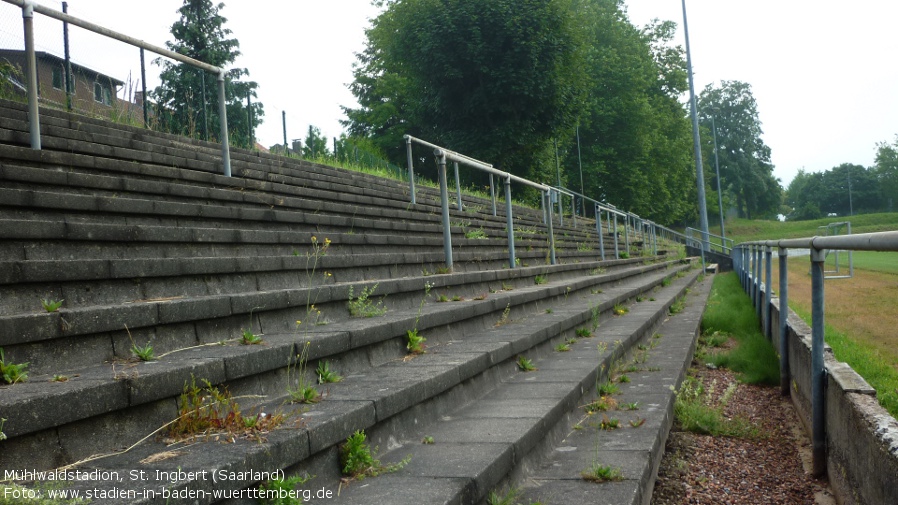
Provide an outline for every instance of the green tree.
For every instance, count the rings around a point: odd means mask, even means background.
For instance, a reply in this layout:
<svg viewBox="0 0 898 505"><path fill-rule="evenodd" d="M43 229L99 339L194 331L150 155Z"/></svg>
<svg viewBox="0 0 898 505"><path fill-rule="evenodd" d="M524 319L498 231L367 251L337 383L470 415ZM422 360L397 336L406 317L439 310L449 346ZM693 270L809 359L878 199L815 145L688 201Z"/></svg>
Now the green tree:
<svg viewBox="0 0 898 505"><path fill-rule="evenodd" d="M691 129L679 97L687 88L683 49L670 45L677 26L672 22L656 23L639 30L630 23L619 0L592 0L583 4L582 22L590 29L588 68L590 77L589 100L580 130L582 163L587 194L657 221L670 224L688 219L695 215L695 179L691 164ZM570 180L578 167L577 152L566 160Z"/></svg>
<svg viewBox="0 0 898 505"><path fill-rule="evenodd" d="M570 0L523 0L515 2L488 0L393 0L383 2L386 8L367 32L367 47L360 57L351 89L360 104L360 109L346 109L350 134L370 137L398 164L405 158L401 135L408 132L523 175L529 174L539 155L545 154L557 130L572 130L584 97L585 85L583 38Z"/></svg>
<svg viewBox="0 0 898 505"><path fill-rule="evenodd" d="M877 153L875 159L875 166L874 170L882 192L883 203L889 211L892 211L896 202L898 202L898 135L895 142L891 144L884 142L877 144Z"/></svg>
<svg viewBox="0 0 898 505"><path fill-rule="evenodd" d="M773 176L773 166L770 161L770 148L761 140L762 131L757 104L748 83L737 81L722 81L720 86L708 85L697 98L701 124L710 131L712 114L715 120L722 187L733 195L740 217L750 218L773 218L779 210L782 199L782 188L779 180ZM710 137L704 137L706 144L711 141Z"/></svg>
<svg viewBox="0 0 898 505"><path fill-rule="evenodd" d="M328 141L326 137L322 135L320 129L314 126L310 125L306 136L302 150L303 157L310 159L329 156Z"/></svg>
<svg viewBox="0 0 898 505"><path fill-rule="evenodd" d="M203 136L208 123L208 138L215 139L219 138L220 126L218 110L218 77L186 64L173 62L158 57L154 62L163 68L160 76L161 84L154 90L152 97L156 103L155 112L162 128L172 132L196 137ZM218 67L224 67L233 63L240 54L238 40L231 37L232 31L224 27L227 19L219 13L225 3L214 4L209 0L184 0L183 6L179 9L180 19L172 25L171 32L175 42L166 42L167 49ZM232 68L226 72L226 99L229 136L234 144L250 146L250 131L261 124L264 113L263 104L256 102L251 104L251 123L246 106L247 95L255 100L258 86L255 81L241 81L242 77L250 75L246 68Z"/></svg>

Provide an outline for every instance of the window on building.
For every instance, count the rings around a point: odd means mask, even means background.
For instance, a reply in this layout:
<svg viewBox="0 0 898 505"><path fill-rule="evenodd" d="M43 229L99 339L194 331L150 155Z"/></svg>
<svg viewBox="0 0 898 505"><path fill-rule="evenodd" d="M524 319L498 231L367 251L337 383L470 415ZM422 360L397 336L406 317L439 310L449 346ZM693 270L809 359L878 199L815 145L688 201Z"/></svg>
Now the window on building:
<svg viewBox="0 0 898 505"><path fill-rule="evenodd" d="M64 73L62 67L57 67L52 69L52 85L54 89L58 89L62 90L65 86L64 79Z"/></svg>
<svg viewBox="0 0 898 505"><path fill-rule="evenodd" d="M96 102L102 103L106 105L112 105L111 94L110 89L98 82L94 82L94 97Z"/></svg>

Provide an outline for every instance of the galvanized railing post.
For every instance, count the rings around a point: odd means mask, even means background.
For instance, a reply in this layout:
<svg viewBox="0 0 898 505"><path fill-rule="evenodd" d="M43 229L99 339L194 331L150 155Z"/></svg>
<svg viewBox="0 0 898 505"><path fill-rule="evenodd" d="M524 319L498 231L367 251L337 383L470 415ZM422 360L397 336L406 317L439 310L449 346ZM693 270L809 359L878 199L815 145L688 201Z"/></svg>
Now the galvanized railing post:
<svg viewBox="0 0 898 505"><path fill-rule="evenodd" d="M231 162L230 158L227 119L226 98L226 92L225 88L226 82L226 73L224 68L220 68L218 76L219 92L219 116L221 128L221 140L223 164L223 174L227 177L231 177Z"/></svg>
<svg viewBox="0 0 898 505"><path fill-rule="evenodd" d="M788 277L787 267L788 249L780 247L778 251L779 253L779 282L780 286L779 303L779 322L780 356L781 394L787 397L790 393L790 376L789 353L787 325L789 312L788 303Z"/></svg>
<svg viewBox="0 0 898 505"><path fill-rule="evenodd" d="M437 159L440 187L442 220L444 243L444 253L446 266L450 271L453 267L451 237L451 229L449 212L448 191L446 160L446 156L441 150L437 149L434 153Z"/></svg>
<svg viewBox="0 0 898 505"><path fill-rule="evenodd" d="M514 238L513 217L511 193L511 181L510 177L507 177L504 182L506 205L506 222L508 237L509 263L509 268L515 268L516 264L516 260Z"/></svg>
<svg viewBox="0 0 898 505"><path fill-rule="evenodd" d="M826 474L826 451L824 407L824 390L825 382L824 357L824 274L825 250L811 247L812 296L812 326L811 361L811 394L812 416L813 470L814 477L820 477Z"/></svg>
<svg viewBox="0 0 898 505"><path fill-rule="evenodd" d="M459 211L463 210L460 182L459 167L458 162L454 162L454 172L456 192L457 202L457 207Z"/></svg>
<svg viewBox="0 0 898 505"><path fill-rule="evenodd" d="M497 216L497 206L496 195L494 185L494 176L491 172L489 175L490 187L490 193L491 197L492 209L493 216Z"/></svg>
<svg viewBox="0 0 898 505"><path fill-rule="evenodd" d="M630 238L629 234L630 224L630 219L631 217L628 213L625 218L624 228L625 234L625 241L626 251L629 257L630 251Z"/></svg>
<svg viewBox="0 0 898 505"><path fill-rule="evenodd" d="M598 235L601 260L605 262L605 255L603 235L602 229L601 212L600 208L595 204L596 230Z"/></svg>
<svg viewBox="0 0 898 505"><path fill-rule="evenodd" d="M620 258L619 246L618 233L618 217L616 213L610 213L613 217L613 234L614 240L615 260Z"/></svg>
<svg viewBox="0 0 898 505"><path fill-rule="evenodd" d="M573 227L576 228L577 226L576 202L576 197L572 196L571 198L572 210L572 215Z"/></svg>
<svg viewBox="0 0 898 505"><path fill-rule="evenodd" d="M549 209L548 230L549 238L549 244L550 264L555 266L556 262L555 242L554 235L553 222L551 214L552 212L552 206L550 205L546 207L550 208ZM548 192L552 191L551 189L546 191Z"/></svg>
<svg viewBox="0 0 898 505"><path fill-rule="evenodd" d="M416 204L415 183L414 179L415 177L414 172L413 161L412 142L410 137L406 137L406 144L409 180L410 198L411 204Z"/></svg>
<svg viewBox="0 0 898 505"><path fill-rule="evenodd" d="M772 339L772 297L773 293L772 284L772 248L769 246L765 246L766 271L765 292L765 304L764 329L765 335L768 339Z"/></svg>
<svg viewBox="0 0 898 505"><path fill-rule="evenodd" d="M653 251L653 255L657 256L658 252L658 244L657 229L657 225L654 223L652 223L652 233Z"/></svg>
<svg viewBox="0 0 898 505"><path fill-rule="evenodd" d="M759 246L755 245L754 247L754 265L755 263L754 272L754 306L757 317L760 319L762 315L761 308L761 262L761 251Z"/></svg>
<svg viewBox="0 0 898 505"><path fill-rule="evenodd" d="M22 7L23 25L25 42L26 62L29 129L31 148L35 150L41 150L41 140L38 95L38 87L33 23L34 13L34 2L30 0L26 0Z"/></svg>

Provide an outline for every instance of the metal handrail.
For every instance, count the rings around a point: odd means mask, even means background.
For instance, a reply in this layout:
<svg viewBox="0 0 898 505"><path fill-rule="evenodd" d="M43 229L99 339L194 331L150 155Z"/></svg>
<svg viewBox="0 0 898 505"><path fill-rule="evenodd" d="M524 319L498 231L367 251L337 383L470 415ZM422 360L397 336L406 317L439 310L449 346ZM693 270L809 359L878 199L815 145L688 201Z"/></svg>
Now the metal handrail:
<svg viewBox="0 0 898 505"><path fill-rule="evenodd" d="M813 470L816 477L826 474L826 441L824 409L825 394L824 345L824 329L825 319L824 290L826 249L857 251L898 251L898 231L865 234L754 241L742 243L735 246L732 253L734 265L744 289L749 293L768 339L772 339L772 281L771 277L773 248L777 248L779 259L779 323L781 392L784 396L790 394L790 372L787 329L788 309L788 288L787 265L788 249L810 249L812 282L811 395L813 456ZM763 293L761 276L766 272Z"/></svg>
<svg viewBox="0 0 898 505"><path fill-rule="evenodd" d="M36 60L33 27L33 16L34 12L50 17L155 53L218 75L219 86L219 112L221 127L223 175L231 177L231 170L227 124L225 85L226 70L129 36L36 3L32 0L1 0L21 8L23 15L28 82L29 124L31 145L34 150L41 150L40 126L37 91Z"/></svg>
<svg viewBox="0 0 898 505"><path fill-rule="evenodd" d="M514 182L537 189L541 192L547 219L550 255L550 264L556 264L555 245L550 205L544 205L552 188L497 169L493 165L406 134L404 138L406 142L408 155L411 202L415 203L414 175L413 158L411 151L411 144L416 143L433 149L438 164L445 260L447 268L453 268L453 258L451 242L451 227L449 219L448 187L446 169L447 160L455 163L456 186L459 210L462 210L460 187L458 180L458 164L462 164L490 174L491 192L493 203L493 214L496 215L495 193L493 189L493 176L499 177L504 181L506 208L506 225L508 237L509 268L516 268L516 263L513 215L510 185Z"/></svg>
<svg viewBox="0 0 898 505"><path fill-rule="evenodd" d="M723 253L728 255L730 254L735 243L733 239L725 237L708 232L707 235L709 238L708 244L710 249L712 247L719 247ZM700 230L690 227L686 227L686 235L689 240L699 244L699 247L702 243L702 239L694 239L691 232L695 232L704 237L704 233ZM713 238L720 239L722 243L718 244L710 241ZM729 242L729 246L725 245Z"/></svg>

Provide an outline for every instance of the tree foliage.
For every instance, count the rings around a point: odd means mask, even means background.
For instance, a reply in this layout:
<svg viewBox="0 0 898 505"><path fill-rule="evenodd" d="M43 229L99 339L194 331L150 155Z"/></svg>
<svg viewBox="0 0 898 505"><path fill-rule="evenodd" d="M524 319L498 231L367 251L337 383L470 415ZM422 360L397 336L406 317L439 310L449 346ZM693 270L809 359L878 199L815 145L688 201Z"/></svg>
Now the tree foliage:
<svg viewBox="0 0 898 505"><path fill-rule="evenodd" d="M782 188L779 180L774 177L770 148L761 140L762 131L757 104L748 83L737 81L722 81L720 86L709 85L698 96L699 117L702 124L710 133L712 115L715 121L722 190L731 193L740 217L751 218L771 218L779 211L782 198ZM713 156L712 138L706 134L703 141Z"/></svg>
<svg viewBox="0 0 898 505"><path fill-rule="evenodd" d="M898 203L898 135L895 142L891 144L884 142L877 144L877 151L874 170L877 181L882 192L883 203L889 211L893 210L895 203Z"/></svg>
<svg viewBox="0 0 898 505"><path fill-rule="evenodd" d="M586 193L664 223L681 222L695 215L695 193L689 125L680 96L687 87L683 49L670 45L675 29L674 23L658 23L640 30L630 24L621 0L385 0L379 3L385 8L367 32L368 44L359 58L351 90L359 102L359 108L345 108L350 135L367 138L397 164L406 164L402 134L411 134L497 165L501 169L545 182L556 183L556 145L562 172L562 183L579 191L581 159ZM579 128L580 154L574 139Z"/></svg>
<svg viewBox="0 0 898 505"><path fill-rule="evenodd" d="M584 21L590 29L588 60L589 84L589 101L582 117L581 148L586 194L627 209L647 218L667 223L680 222L695 215L695 180L691 165L691 129L679 97L687 88L684 53L681 48L669 45L677 25L670 22L656 23L641 30L631 25L619 0L595 0L583 3ZM573 150L565 163L569 180L577 181L580 161ZM579 184L570 184L578 189Z"/></svg>
<svg viewBox="0 0 898 505"><path fill-rule="evenodd" d="M583 45L570 0L466 0L396 0L385 2L386 8L368 31L368 46L360 56L351 88L362 108L346 110L350 134L372 136L386 152L401 160L401 135L409 132L475 157L488 160L516 174L528 174L536 152L547 149L556 129L572 127L584 96Z"/></svg>
<svg viewBox="0 0 898 505"><path fill-rule="evenodd" d="M831 214L842 216L886 210L888 205L888 193L881 181L878 167L868 168L855 164L845 163L826 171L813 173L800 170L789 186L786 192L786 203L793 209L788 218L794 220L805 220L821 218Z"/></svg>
<svg viewBox="0 0 898 505"><path fill-rule="evenodd" d="M162 67L161 84L151 94L156 103L155 113L161 127L169 131L197 137L207 134L209 139L218 139L220 130L218 107L218 76L183 63L176 63L162 58L158 58L153 62ZM240 54L238 40L231 37L231 30L223 27L228 20L219 13L225 3L214 4L209 0L184 0L183 6L178 10L180 17L170 28L175 41L165 42L169 50L218 67L224 67L233 63ZM227 71L226 99L229 136L235 145L250 145L250 123L253 129L261 124L264 112L262 104L257 102L250 105L251 123L245 101L247 97L256 98L257 82L240 80L250 74L246 68L233 68Z"/></svg>

